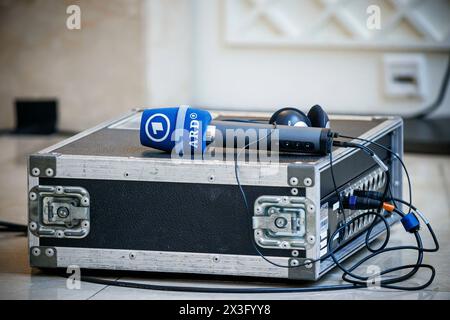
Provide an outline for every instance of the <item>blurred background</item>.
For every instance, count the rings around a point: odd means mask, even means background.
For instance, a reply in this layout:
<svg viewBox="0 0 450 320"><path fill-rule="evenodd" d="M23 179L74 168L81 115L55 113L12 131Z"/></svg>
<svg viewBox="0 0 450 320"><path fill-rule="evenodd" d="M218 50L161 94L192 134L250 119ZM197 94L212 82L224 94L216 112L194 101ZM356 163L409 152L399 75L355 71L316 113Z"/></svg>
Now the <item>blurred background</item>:
<svg viewBox="0 0 450 320"><path fill-rule="evenodd" d="M405 119L405 160L411 174L417 206L431 212L440 240L448 242L450 214L450 112L449 80L450 32L450 0L58 0L0 0L0 220L27 224L27 156L71 135L139 107L170 106L184 104L210 109L272 112L284 106L295 106L307 112L312 105L319 104L330 114L399 115ZM49 297L47 279L32 277L28 263L26 239L4 233L0 237L0 297ZM450 292L448 254L440 257L439 280L433 290ZM58 294L79 298L85 297L67 290Z"/></svg>
<svg viewBox="0 0 450 320"><path fill-rule="evenodd" d="M448 63L450 46L450 1L446 0L200 0L69 0L0 0L0 128L13 130L17 124L17 102L53 102L57 104L57 129L64 131L81 131L135 107L186 104L216 109L261 110L271 111L287 105L297 106L306 111L314 104L319 103L330 113L373 114L396 114L407 118L419 114L438 99ZM435 118L450 117L450 97L445 94L438 109L429 116ZM73 25L74 13L71 4L79 7L79 25Z"/></svg>

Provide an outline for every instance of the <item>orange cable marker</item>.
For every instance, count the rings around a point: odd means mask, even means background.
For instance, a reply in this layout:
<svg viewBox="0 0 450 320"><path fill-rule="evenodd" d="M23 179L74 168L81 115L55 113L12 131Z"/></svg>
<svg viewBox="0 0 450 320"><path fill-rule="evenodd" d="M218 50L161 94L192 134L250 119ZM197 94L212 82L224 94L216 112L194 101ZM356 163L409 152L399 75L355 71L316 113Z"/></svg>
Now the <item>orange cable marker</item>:
<svg viewBox="0 0 450 320"><path fill-rule="evenodd" d="M386 202L383 203L383 208L387 211L391 212L394 211L395 207L394 205Z"/></svg>

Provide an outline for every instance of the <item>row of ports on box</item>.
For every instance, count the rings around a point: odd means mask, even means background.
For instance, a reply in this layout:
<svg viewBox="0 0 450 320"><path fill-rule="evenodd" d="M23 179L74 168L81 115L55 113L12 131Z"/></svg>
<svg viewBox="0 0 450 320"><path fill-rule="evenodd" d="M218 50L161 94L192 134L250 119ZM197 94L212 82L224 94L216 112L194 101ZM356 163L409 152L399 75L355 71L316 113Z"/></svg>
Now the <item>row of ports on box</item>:
<svg viewBox="0 0 450 320"><path fill-rule="evenodd" d="M377 170L371 173L362 179L358 181L352 185L348 188L344 190L343 195L348 196L353 194L354 190L359 190L376 191L381 189L385 186L386 180L386 175L381 169L377 169ZM350 224L342 231L341 238L345 240L349 238L372 223L375 217L374 215L365 215L360 217ZM360 214L368 212L370 210L359 210L358 212L359 216Z"/></svg>
<svg viewBox="0 0 450 320"><path fill-rule="evenodd" d="M384 187L386 182L386 174L380 169L379 169L360 180L354 184L350 187L344 190L343 195L347 196L352 195L354 190L362 190L371 191L378 190Z"/></svg>
<svg viewBox="0 0 450 320"><path fill-rule="evenodd" d="M360 231L366 227L371 223L372 223L375 217L374 215L365 215L358 218L353 222L346 227L345 228L342 232L341 239L347 239Z"/></svg>

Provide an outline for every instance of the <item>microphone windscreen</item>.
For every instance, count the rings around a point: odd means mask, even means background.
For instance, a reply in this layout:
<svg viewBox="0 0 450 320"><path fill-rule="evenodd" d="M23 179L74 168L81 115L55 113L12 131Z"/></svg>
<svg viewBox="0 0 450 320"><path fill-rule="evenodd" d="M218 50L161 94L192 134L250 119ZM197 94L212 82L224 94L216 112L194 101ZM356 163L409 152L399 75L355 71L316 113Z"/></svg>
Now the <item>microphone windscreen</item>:
<svg viewBox="0 0 450 320"><path fill-rule="evenodd" d="M212 119L210 113L206 111L192 108L188 106L181 106L179 107L165 108L147 109L142 112L140 131L140 140L142 145L168 152L171 152L174 148L178 154L186 152L188 149L192 153L203 153L206 148L206 134L207 128Z"/></svg>

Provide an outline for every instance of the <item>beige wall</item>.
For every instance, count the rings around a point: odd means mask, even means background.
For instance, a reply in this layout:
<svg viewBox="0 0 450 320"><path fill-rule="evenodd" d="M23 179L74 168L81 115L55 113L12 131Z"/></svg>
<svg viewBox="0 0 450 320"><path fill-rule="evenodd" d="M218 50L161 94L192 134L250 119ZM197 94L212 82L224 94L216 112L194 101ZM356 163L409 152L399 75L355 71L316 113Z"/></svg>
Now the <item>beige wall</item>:
<svg viewBox="0 0 450 320"><path fill-rule="evenodd" d="M256 19L251 23L243 23L252 17L251 9L255 7L254 2L242 0L150 0L152 4L149 8L150 36L149 56L150 66L149 76L150 100L153 105L171 105L183 102L202 107L239 110L246 109L273 111L283 106L297 106L305 111L315 104L320 104L330 113L374 114L398 114L406 117L421 111L436 99L449 58L450 28L449 20L442 19L439 32L447 31L447 47L427 45L420 35L409 36L415 29L401 25L395 31L389 32L385 30L389 20L388 9L392 10L388 0L355 0L346 2L358 3L359 12L363 14L357 22L365 27L366 15L365 7L372 3L385 3L387 11L383 11L381 35L386 34L388 39L394 37L395 41L377 44L357 43L345 46L345 41L337 41L333 33L326 38L334 45L326 45L277 43L278 38L270 31L271 24L264 17ZM386 54L410 54L422 56L427 63L424 78L428 85L428 94L423 97L391 97L385 94L383 60ZM308 0L279 0L271 2L278 18L278 13L290 17L289 21L296 22L297 14L303 11L308 3L316 9L321 8L320 1ZM447 94L442 105L432 116L450 116L450 94ZM226 29L238 29L242 34L241 42L232 42L227 36ZM244 16L240 11L225 10L230 3L233 7L241 5L248 10ZM437 6L427 13L436 21L442 14ZM450 0L443 0L435 3L450 7ZM287 5L298 6L289 12ZM411 38L424 46L415 46ZM190 63L176 63L190 58Z"/></svg>
<svg viewBox="0 0 450 320"><path fill-rule="evenodd" d="M145 103L145 84L143 20L142 0L81 1L43 0L16 0L12 1L0 0L0 128L14 127L13 103L15 98L42 98L57 97L60 104L60 127L66 130L79 130L87 128ZM67 30L66 25L66 7L72 4L78 4L81 8L82 30Z"/></svg>
<svg viewBox="0 0 450 320"><path fill-rule="evenodd" d="M83 130L135 107L148 104L157 105L192 104L199 106L241 109L273 110L284 105L296 105L307 110L310 105L320 103L330 112L371 114L377 113L409 115L422 109L436 98L447 61L448 50L413 50L412 53L423 53L427 61L429 93L425 99L413 98L392 99L384 95L382 60L385 53L411 53L407 50L372 49L305 48L234 46L225 40L224 26L227 16L224 6L228 0L0 0L0 128L14 127L13 103L15 98L58 98L60 105L60 128L67 130ZM81 8L82 30L67 30L66 25L66 7L77 3ZM435 115L450 115L450 97L448 93L442 107Z"/></svg>

